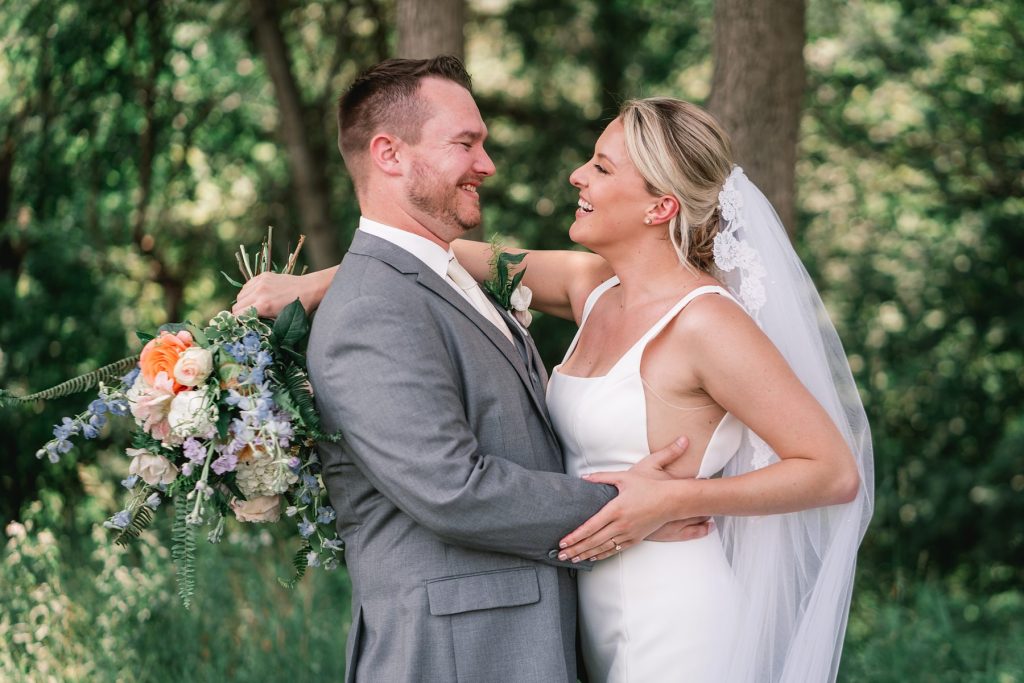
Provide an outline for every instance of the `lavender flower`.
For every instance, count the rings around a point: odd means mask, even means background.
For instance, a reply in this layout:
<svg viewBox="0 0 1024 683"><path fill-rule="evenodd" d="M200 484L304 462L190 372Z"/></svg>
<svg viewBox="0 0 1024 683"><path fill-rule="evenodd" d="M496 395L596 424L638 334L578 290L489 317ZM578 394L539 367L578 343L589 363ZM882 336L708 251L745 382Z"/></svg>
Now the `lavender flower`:
<svg viewBox="0 0 1024 683"><path fill-rule="evenodd" d="M222 475L228 472L234 471L237 467L238 459L237 455L231 454L224 452L211 464L211 468L217 475Z"/></svg>
<svg viewBox="0 0 1024 683"><path fill-rule="evenodd" d="M193 437L189 437L182 443L182 451L186 458L193 464L200 464L205 460L206 454L206 450L202 443Z"/></svg>

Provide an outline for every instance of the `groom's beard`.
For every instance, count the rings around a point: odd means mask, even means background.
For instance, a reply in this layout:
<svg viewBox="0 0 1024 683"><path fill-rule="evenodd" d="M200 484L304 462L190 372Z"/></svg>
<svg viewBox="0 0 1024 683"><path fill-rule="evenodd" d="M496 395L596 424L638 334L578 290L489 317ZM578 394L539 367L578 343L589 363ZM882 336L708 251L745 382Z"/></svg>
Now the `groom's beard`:
<svg viewBox="0 0 1024 683"><path fill-rule="evenodd" d="M464 232L478 227L481 222L481 212L479 206L465 207L460 211L460 189L456 186L447 185L439 179L430 167L415 160L412 165L411 181L408 189L410 202L425 213L448 226Z"/></svg>

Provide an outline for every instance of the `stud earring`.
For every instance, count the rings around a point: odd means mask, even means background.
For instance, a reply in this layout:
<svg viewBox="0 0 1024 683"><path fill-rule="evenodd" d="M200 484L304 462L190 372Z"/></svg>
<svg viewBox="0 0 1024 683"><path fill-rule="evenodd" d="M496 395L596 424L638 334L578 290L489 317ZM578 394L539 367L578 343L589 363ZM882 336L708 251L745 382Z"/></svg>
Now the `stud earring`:
<svg viewBox="0 0 1024 683"><path fill-rule="evenodd" d="M652 220L650 217L646 217L643 222L647 225L651 225L652 224Z"/></svg>

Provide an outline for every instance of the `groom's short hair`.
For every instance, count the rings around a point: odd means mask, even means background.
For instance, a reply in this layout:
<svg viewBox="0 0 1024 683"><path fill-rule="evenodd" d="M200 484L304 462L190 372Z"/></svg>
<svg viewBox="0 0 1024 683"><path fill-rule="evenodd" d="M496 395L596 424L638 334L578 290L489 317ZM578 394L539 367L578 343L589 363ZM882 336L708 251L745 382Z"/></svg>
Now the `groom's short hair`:
<svg viewBox="0 0 1024 683"><path fill-rule="evenodd" d="M384 131L394 134L411 144L419 142L423 124L431 115L430 105L418 95L420 81L428 76L452 81L471 91L471 78L461 61L454 56L442 55L429 59L389 59L379 63L360 74L338 101L337 112L339 149L350 172L356 177L361 156L366 152L370 141L375 134Z"/></svg>

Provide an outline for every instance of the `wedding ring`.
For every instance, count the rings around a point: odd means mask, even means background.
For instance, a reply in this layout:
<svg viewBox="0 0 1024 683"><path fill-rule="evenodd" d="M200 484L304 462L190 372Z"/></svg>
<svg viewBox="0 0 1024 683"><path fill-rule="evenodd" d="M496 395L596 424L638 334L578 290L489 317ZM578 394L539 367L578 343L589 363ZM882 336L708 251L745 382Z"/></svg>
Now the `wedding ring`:
<svg viewBox="0 0 1024 683"><path fill-rule="evenodd" d="M614 550L619 553L622 549L622 546L616 542L616 541L613 536L611 539L610 539L614 546Z"/></svg>

